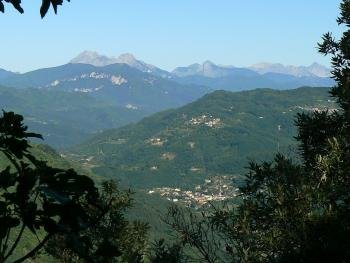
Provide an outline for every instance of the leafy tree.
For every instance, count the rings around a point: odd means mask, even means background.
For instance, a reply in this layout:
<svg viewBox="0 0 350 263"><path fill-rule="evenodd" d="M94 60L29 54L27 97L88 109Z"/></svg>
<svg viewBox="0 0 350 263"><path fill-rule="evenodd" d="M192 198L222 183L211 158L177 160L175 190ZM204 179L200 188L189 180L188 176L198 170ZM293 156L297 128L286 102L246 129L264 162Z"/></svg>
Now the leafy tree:
<svg viewBox="0 0 350 263"><path fill-rule="evenodd" d="M57 9L59 5L62 5L63 1L64 0L42 0L42 4L40 9L40 13L42 18L46 15L51 5L53 8L55 13L57 14ZM16 10L21 13L24 13L24 11L21 5L21 0L0 0L0 12L3 12L3 14L5 10L5 6L3 2L10 3L11 3ZM71 0L67 0L68 2Z"/></svg>
<svg viewBox="0 0 350 263"><path fill-rule="evenodd" d="M78 233L94 223L95 218L88 214L86 207L93 207L100 211L98 202L99 198L98 191L93 182L89 177L77 174L74 170L65 170L49 167L45 162L37 160L30 152L29 138L41 138L40 135L27 132L27 127L23 125L23 117L12 112L3 112L3 117L0 118L0 153L7 158L9 165L0 172L0 262L7 262L10 258L15 262L22 262L37 255L37 254L52 237L58 233ZM25 236L31 235L37 239L30 251L23 255L18 256L18 249ZM14 254L19 258L13 259Z"/></svg>
<svg viewBox="0 0 350 263"><path fill-rule="evenodd" d="M112 181L103 183L101 193L101 204L107 212L100 218L96 224L92 225L87 229L77 235L69 235L60 234L50 241L46 247L46 251L62 262L142 262L145 255L146 245L146 240L148 229L148 225L139 221L130 222L125 218L124 214L127 208L131 206L130 192L125 192L119 191L115 182ZM96 217L99 217L99 213L94 209L88 211Z"/></svg>
<svg viewBox="0 0 350 263"><path fill-rule="evenodd" d="M301 162L295 163L291 160L278 154L273 162L255 163L250 164L245 186L241 188L241 202L237 207L217 210L207 217L207 222L222 238L226 244L220 249L229 257L228 261L237 262L349 262L350 256L350 114L350 0L343 0L340 7L340 16L337 21L346 28L340 40L336 40L331 33L324 34L323 41L319 45L319 51L325 55L332 54L333 77L337 84L330 92L331 96L337 99L340 107L338 111L315 112L310 114L302 113L297 116L296 123L299 135L295 138L299 141ZM190 230L199 222L186 222L183 216L172 213L172 220L169 224L179 233L191 240L198 238L196 244L190 244L198 250L207 241Z"/></svg>
<svg viewBox="0 0 350 263"><path fill-rule="evenodd" d="M42 138L39 134L29 133L23 123L23 117L12 112L4 112L0 122L0 154L7 158L8 166L0 172L0 262L23 262L30 258L33 258L43 251L59 259L63 262L142 262L145 255L148 225L138 221L130 222L124 217L125 212L132 204L131 191L120 191L114 181L102 183L100 191L95 187L94 183L89 177L77 174L74 170L66 170L49 167L45 162L37 160L30 152L29 138ZM30 240L33 246L30 251L23 255L19 252L23 247L23 243Z"/></svg>

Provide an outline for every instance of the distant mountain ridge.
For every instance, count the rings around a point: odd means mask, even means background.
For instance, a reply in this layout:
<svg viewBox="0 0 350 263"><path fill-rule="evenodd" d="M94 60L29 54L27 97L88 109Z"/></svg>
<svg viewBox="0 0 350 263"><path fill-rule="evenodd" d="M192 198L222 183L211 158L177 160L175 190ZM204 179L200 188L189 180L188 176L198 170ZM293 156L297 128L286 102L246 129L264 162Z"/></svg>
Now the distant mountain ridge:
<svg viewBox="0 0 350 263"><path fill-rule="evenodd" d="M110 57L103 55L98 54L97 52L91 51L84 51L70 61L70 63L75 64L79 63L82 64L89 64L95 66L101 67L110 65L115 64L126 64L133 68L140 70L140 71L149 73L166 78L167 77L171 77L168 72L159 68L155 66L136 59L131 53L126 53L122 54L118 57Z"/></svg>
<svg viewBox="0 0 350 263"><path fill-rule="evenodd" d="M230 72L240 70L250 70L260 74L271 73L276 73L290 75L297 77L316 77L325 78L330 77L330 69L317 63L314 63L309 66L301 66L285 65L278 63L258 63L248 67L241 67L241 68L230 65L226 66L216 64L208 60L201 64L197 63L187 66L177 67L172 72L168 72L160 68L137 59L132 54L128 53L122 54L118 57L101 55L93 51L84 51L70 61L70 63L75 63L90 64L96 66L104 66L119 63L123 63L128 65L141 71L156 74L160 76L169 77L174 76L181 77L185 77L197 75L214 78L223 77L230 75Z"/></svg>
<svg viewBox="0 0 350 263"><path fill-rule="evenodd" d="M270 73L276 73L292 75L298 77L304 77L315 76L323 78L330 77L330 69L324 66L317 63L314 63L309 66L296 66L288 65L286 66L282 64L278 63L272 64L274 63L261 63L250 66L250 69L257 72L261 74Z"/></svg>
<svg viewBox="0 0 350 263"><path fill-rule="evenodd" d="M311 66L286 66L276 63L259 63L247 68L241 68L233 66L226 66L218 65L210 61L206 61L201 64L197 63L184 67L175 68L172 73L138 59L129 53L122 54L118 57L106 56L93 51L84 51L70 61L70 64L75 65L79 64L83 67L88 65L100 68L118 64L123 64L149 75L162 78L174 81L184 85L206 86L212 90L219 90L221 89L231 91L249 90L259 88L286 89L291 89L303 86L319 86L328 87L334 85L334 81L330 77L330 69L314 62ZM26 84L33 82L37 82L34 77L36 72L41 72L42 70L53 71L49 69L38 70L15 76L13 72L0 71L0 78L1 84L5 85L14 84L14 79L26 79ZM77 87L86 91L91 90L90 87ZM48 74L45 78L49 78Z"/></svg>
<svg viewBox="0 0 350 263"><path fill-rule="evenodd" d="M227 66L217 65L210 61L206 61L201 64L198 63L190 65L186 67L180 67L176 68L171 72L175 75L179 77L185 77L198 75L206 77L214 78L223 77L227 76L238 70L242 71L247 70L253 71L262 75L268 73L275 73L289 75L297 77L315 77L326 78L330 77L330 69L322 65L315 63L309 66L299 66L285 65L278 63L261 63L255 64L249 67L243 67L239 68L234 66L229 65Z"/></svg>
<svg viewBox="0 0 350 263"><path fill-rule="evenodd" d="M245 68L239 67L218 65L208 60L201 64L197 63L188 66L175 68L172 72L169 72L137 59L130 53L123 54L118 57L109 57L101 55L95 52L86 51L71 60L71 63L80 63L89 64L97 66L108 65L116 63L122 63L146 73L160 77L174 80L182 84L191 85L203 85L215 90L222 89L232 91L249 90L259 88L288 89L297 88L301 86L331 86L335 83L330 77L330 69L314 62L311 66L285 66L281 64L264 63L256 64L250 67Z"/></svg>
<svg viewBox="0 0 350 263"><path fill-rule="evenodd" d="M250 76L255 75L253 71L252 73L249 69L242 68L238 68L233 66L221 66L217 65L210 61L206 61L201 64L197 63L191 65L187 67L179 67L173 70L172 73L178 77L201 76L211 78L216 78L225 77L236 73L239 72L242 74Z"/></svg>

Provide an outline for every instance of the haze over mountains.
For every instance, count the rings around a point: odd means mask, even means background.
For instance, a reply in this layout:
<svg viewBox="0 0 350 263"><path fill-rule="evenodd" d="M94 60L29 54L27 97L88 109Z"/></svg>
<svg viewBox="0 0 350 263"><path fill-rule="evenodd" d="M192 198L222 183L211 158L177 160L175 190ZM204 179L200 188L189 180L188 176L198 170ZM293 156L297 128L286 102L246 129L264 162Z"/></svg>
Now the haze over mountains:
<svg viewBox="0 0 350 263"><path fill-rule="evenodd" d="M292 75L298 77L302 77L315 76L323 78L328 77L330 77L330 69L317 63L314 63L309 66L298 66L300 67L290 65L286 66L279 63L257 63L248 68L261 74L270 73L274 73L287 74Z"/></svg>
<svg viewBox="0 0 350 263"><path fill-rule="evenodd" d="M132 54L128 53L122 54L118 57L110 57L96 53L98 52L90 51L84 51L70 61L70 63L75 63L90 64L96 66L104 66L117 63L123 63L140 70L144 72L153 73L160 71L166 73L175 75L179 77L184 77L194 75L202 75L208 77L221 77L230 74L231 69L238 68L231 65L229 66L225 66L217 65L210 61L206 61L201 64L196 63L185 67L177 67L170 73L155 66L144 62L135 58ZM277 73L291 75L298 77L314 76L323 78L330 76L330 69L317 63L314 63L309 66L299 66L285 65L277 63L258 63L246 68L261 74L270 73Z"/></svg>
<svg viewBox="0 0 350 263"><path fill-rule="evenodd" d="M172 72L168 72L157 67L137 59L131 54L123 54L118 57L107 57L91 51L85 51L69 62L74 63L78 63L89 64L97 66L104 66L116 63L123 63L142 71L159 77L171 79L183 84L206 86L214 90L221 89L233 91L261 88L288 89L295 88L302 86L332 86L334 82L330 77L330 69L316 63L309 66L285 66L281 64L264 63L256 64L250 67L245 68L241 68L233 66L224 66L218 65L210 61L206 61L201 64L196 63L185 67L177 67Z"/></svg>
<svg viewBox="0 0 350 263"><path fill-rule="evenodd" d="M1 108L8 110L13 110L24 115L28 124L38 132L43 134L49 144L55 147L66 147L75 143L80 143L89 137L106 129L115 128L138 121L144 117L160 111L183 106L198 99L208 93L218 90L237 91L261 88L268 88L281 90L296 88L303 86L320 87L330 87L334 81L327 76L328 68L315 64L309 67L297 67L268 64L255 65L251 68L239 68L232 66L221 66L208 61L201 64L194 64L187 67L180 67L171 72L166 71L137 59L132 54L123 54L118 57L107 57L94 52L85 51L65 65L49 68L40 69L22 74L0 70L0 80Z"/></svg>
<svg viewBox="0 0 350 263"><path fill-rule="evenodd" d="M241 68L233 66L224 66L218 65L210 61L206 61L201 64L196 63L185 67L177 67L171 73L158 67L137 59L133 55L128 53L120 55L119 57L109 57L90 51L84 51L76 57L71 60L69 64L73 64L77 66L73 66L65 65L57 67L45 69L41 69L21 74L16 74L3 70L0 71L0 80L3 85L18 87L37 87L44 88L54 84L58 86L64 82L78 76L72 76L72 72L88 75L92 73L104 73L105 68L110 74L112 69L111 65L127 65L130 69L125 69L124 74L128 71L137 70L147 74L142 78L150 80L151 76L169 80L180 84L201 86L205 86L209 89L214 90L222 89L232 91L246 90L260 88L287 89L296 88L302 86L331 86L335 83L330 77L330 69L316 63L309 66L285 66L281 64L261 63L245 68ZM92 87L75 85L76 91L89 91ZM126 80L117 69L113 76L120 77L120 81ZM97 89L102 85L95 85L93 89ZM56 79L49 78L54 75ZM115 66L115 68L121 68L121 66ZM89 68L87 65L94 66ZM102 81L103 77L98 79ZM60 74L56 74L59 70Z"/></svg>
<svg viewBox="0 0 350 263"><path fill-rule="evenodd" d="M206 61L202 64L193 64L187 67L179 67L172 71L172 73L179 77L185 77L189 76L198 75L214 78L227 76L231 74L233 71L238 70L244 71L246 69L256 72L262 75L268 73L278 73L287 75L291 75L297 77L316 77L325 78L330 76L330 70L322 65L315 63L307 67L303 66L285 66L281 64L266 63L262 63L256 64L246 68L238 68L234 66L225 66L217 65L210 61Z"/></svg>

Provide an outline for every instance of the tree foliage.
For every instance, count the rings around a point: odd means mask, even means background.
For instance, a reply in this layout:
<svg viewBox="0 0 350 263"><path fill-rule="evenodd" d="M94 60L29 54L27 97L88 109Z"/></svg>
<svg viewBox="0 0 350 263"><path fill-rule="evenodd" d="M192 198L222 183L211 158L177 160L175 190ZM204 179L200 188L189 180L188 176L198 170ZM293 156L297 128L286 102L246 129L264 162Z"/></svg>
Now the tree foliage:
<svg viewBox="0 0 350 263"><path fill-rule="evenodd" d="M99 193L93 182L89 177L77 174L74 170L66 170L49 167L45 162L37 160L30 152L29 138L41 138L40 135L27 132L27 127L23 125L23 117L12 112L4 112L0 120L0 153L6 155L9 165L0 172L0 262L6 262L14 253L23 239L23 234L27 231L38 238L38 242L33 247L31 251L13 262L21 262L36 255L49 239L58 233L78 233L93 223L94 218L86 212L86 207L94 207L99 211Z"/></svg>
<svg viewBox="0 0 350 263"><path fill-rule="evenodd" d="M62 5L64 0L42 0L42 3L40 9L40 13L42 18L45 16L50 8L51 5L55 12L57 15L57 10L59 5ZM12 4L12 5L18 12L23 13L24 13L24 10L21 5L21 0L0 0L0 12L3 12L4 14L5 8L4 2ZM68 2L71 0L67 0Z"/></svg>
<svg viewBox="0 0 350 263"><path fill-rule="evenodd" d="M42 251L64 262L142 262L145 256L148 225L139 221L129 222L125 216L126 211L132 204L131 191L120 191L114 181L103 182L99 190L89 177L78 174L72 169L67 170L54 168L39 160L31 153L28 138L42 138L39 134L27 132L27 127L23 125L23 117L12 112L4 112L0 122L0 151L8 160L8 165L0 173L0 262L22 262L35 257ZM20 252L23 247L23 242L28 242L28 239L38 241L32 242L30 250L23 255Z"/></svg>
<svg viewBox="0 0 350 263"><path fill-rule="evenodd" d="M153 246L150 257L150 262L155 263L171 263L188 262L188 261L183 252L183 247L181 244L177 244L171 245L165 243L167 242L163 239L158 240Z"/></svg>
<svg viewBox="0 0 350 263"><path fill-rule="evenodd" d="M101 195L100 199L101 205L106 212L101 216L97 222L77 235L72 235L58 234L50 241L46 247L47 252L62 262L129 262L142 262L146 252L148 225L139 221L129 222L125 217L126 210L132 205L130 196L131 192L120 191L115 182L110 181L102 183ZM90 209L88 212L98 219L100 213L94 209Z"/></svg>

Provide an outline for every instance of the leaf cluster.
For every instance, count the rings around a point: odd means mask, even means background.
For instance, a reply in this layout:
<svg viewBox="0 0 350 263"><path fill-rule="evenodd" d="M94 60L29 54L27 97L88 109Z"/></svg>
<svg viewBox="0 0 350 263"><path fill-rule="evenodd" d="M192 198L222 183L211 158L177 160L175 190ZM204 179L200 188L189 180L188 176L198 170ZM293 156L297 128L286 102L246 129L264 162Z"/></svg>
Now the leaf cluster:
<svg viewBox="0 0 350 263"><path fill-rule="evenodd" d="M100 217L100 212L90 208L88 211L93 218L98 218L98 221L85 230L74 235L67 235L59 234L50 240L46 248L47 252L62 262L142 262L145 254L148 229L148 225L139 221L129 222L124 216L127 209L130 208L132 200L129 192L119 190L115 182L109 181L102 184L100 203L101 208L106 212Z"/></svg>
<svg viewBox="0 0 350 263"><path fill-rule="evenodd" d="M42 0L42 3L40 8L40 12L42 19L46 15L51 5L54 10L55 14L57 14L57 12L58 6L63 4L63 0ZM4 2L6 3L10 3L20 14L24 13L24 10L21 5L21 0L0 0L0 12L4 13L5 11L5 7ZM68 2L71 0L67 0Z"/></svg>
<svg viewBox="0 0 350 263"><path fill-rule="evenodd" d="M66 170L50 167L45 162L38 160L30 152L29 138L42 138L38 134L27 132L27 127L23 125L23 117L12 112L3 112L3 117L0 118L0 152L5 155L8 161L8 166L0 172L0 262L5 262L13 255L19 244L23 239L23 233L28 230L33 236L43 236L33 247L31 251L19 258L14 262L21 262L36 255L39 251L52 236L58 233L79 233L93 222L93 217L87 213L86 207L94 207L99 211L99 193L93 182L89 177L77 174L73 169Z"/></svg>

